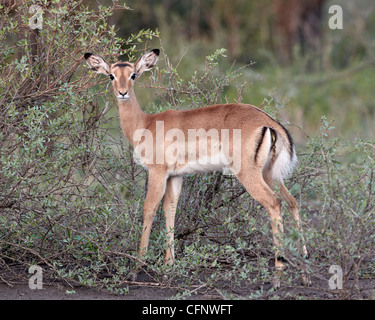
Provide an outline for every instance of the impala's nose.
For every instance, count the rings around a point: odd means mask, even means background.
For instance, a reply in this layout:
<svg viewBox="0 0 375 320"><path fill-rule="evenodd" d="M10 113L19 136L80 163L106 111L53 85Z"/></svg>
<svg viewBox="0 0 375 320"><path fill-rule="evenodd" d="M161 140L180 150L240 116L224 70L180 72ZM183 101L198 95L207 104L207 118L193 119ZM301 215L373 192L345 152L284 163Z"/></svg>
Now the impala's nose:
<svg viewBox="0 0 375 320"><path fill-rule="evenodd" d="M125 91L123 94L120 90L119 93L121 96L125 97L126 94L127 96L128 91Z"/></svg>

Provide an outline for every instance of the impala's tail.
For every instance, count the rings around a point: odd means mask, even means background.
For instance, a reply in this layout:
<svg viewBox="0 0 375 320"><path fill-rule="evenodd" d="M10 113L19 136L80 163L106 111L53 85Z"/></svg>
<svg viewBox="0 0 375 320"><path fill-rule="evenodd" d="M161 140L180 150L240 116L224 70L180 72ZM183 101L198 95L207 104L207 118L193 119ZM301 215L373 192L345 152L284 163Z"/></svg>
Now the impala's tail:
<svg viewBox="0 0 375 320"><path fill-rule="evenodd" d="M280 125L282 130L276 130L270 127L263 127L258 142L255 154L255 162L258 164L264 164L263 171L269 171L272 180L281 182L291 174L298 160L296 154L293 141L288 131L284 127Z"/></svg>

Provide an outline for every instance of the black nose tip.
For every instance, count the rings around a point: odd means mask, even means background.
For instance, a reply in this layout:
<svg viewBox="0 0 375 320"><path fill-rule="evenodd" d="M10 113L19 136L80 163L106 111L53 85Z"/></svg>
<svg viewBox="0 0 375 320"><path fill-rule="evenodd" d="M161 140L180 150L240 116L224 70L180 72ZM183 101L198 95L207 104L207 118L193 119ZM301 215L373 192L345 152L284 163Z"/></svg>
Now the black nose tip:
<svg viewBox="0 0 375 320"><path fill-rule="evenodd" d="M123 94L120 90L119 93L120 95L125 96L128 92L129 91L125 91Z"/></svg>

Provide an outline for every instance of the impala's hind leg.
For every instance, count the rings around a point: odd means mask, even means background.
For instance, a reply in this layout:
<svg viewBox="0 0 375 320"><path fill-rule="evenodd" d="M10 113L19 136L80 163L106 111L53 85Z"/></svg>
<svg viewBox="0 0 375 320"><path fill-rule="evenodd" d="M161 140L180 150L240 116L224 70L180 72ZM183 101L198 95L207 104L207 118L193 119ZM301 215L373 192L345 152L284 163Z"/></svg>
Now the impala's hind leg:
<svg viewBox="0 0 375 320"><path fill-rule="evenodd" d="M302 251L303 253L307 258L308 254L301 224L301 221L299 213L298 204L296 200L290 193L283 183L280 182L280 191L281 195L286 202L294 220L296 224L297 228L301 235L303 244L302 247Z"/></svg>
<svg viewBox="0 0 375 320"><path fill-rule="evenodd" d="M279 251L280 243L280 238L283 233L283 225L281 213L281 202L280 200L263 178L262 172L256 168L255 169L247 168L249 169L244 168L237 176L239 180L244 186L250 195L265 207L270 217L273 236L273 241L276 249L275 252L275 267L277 274L272 285L276 288L280 286L280 277L283 270L285 269L284 260Z"/></svg>
<svg viewBox="0 0 375 320"><path fill-rule="evenodd" d="M281 181L280 183L280 191L281 195L283 198L287 203L289 210L290 211L295 222L300 235L301 235L302 245L302 252L305 257L308 258L308 252L306 246L305 238L304 237L302 228L301 221L298 208L298 204L296 200L290 193L283 183ZM302 277L302 281L303 285L307 286L311 286L311 281L308 275L303 273ZM298 247L301 248L300 244Z"/></svg>
<svg viewBox="0 0 375 320"><path fill-rule="evenodd" d="M293 218L296 224L298 230L301 236L302 244L302 252L305 257L308 257L308 254L301 224L301 221L298 208L298 204L296 200L290 193L283 183L284 182L278 182L280 189L280 193L282 197L286 202ZM274 182L268 173L264 173L264 178L266 182L270 187L270 188L274 190ZM311 282L308 276L305 273L302 277L302 283L307 286L311 285ZM301 249L300 245L297 246Z"/></svg>

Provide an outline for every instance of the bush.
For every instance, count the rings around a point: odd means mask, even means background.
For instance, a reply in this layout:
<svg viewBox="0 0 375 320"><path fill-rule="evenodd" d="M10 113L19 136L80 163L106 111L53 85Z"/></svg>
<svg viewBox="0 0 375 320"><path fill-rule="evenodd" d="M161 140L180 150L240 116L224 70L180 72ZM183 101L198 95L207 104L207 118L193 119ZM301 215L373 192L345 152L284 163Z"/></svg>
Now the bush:
<svg viewBox="0 0 375 320"><path fill-rule="evenodd" d="M108 87L104 86L103 78L90 77L82 55L88 51L95 51L107 56L132 55L135 51L134 43L158 34L150 31L142 31L126 39L117 38L114 26L109 25L107 20L119 6L101 7L98 11L90 10L79 1L52 1L45 5L36 2L43 13L42 29L29 29L31 2L25 1L12 8L2 8L0 36L1 45L0 90L1 121L0 126L0 247L0 267L12 273L15 269L9 266L37 264L45 266L52 276L70 277L89 284L109 261L103 252L116 251L117 246L123 250L129 245L129 238L123 237L125 222L134 220L134 211L139 205L136 200L125 201L126 195L141 198L141 192L134 181L141 176L134 163L123 161L124 156L131 160L128 149L121 138L111 136L111 127L117 120L106 101Z"/></svg>

